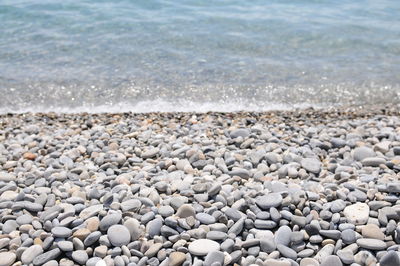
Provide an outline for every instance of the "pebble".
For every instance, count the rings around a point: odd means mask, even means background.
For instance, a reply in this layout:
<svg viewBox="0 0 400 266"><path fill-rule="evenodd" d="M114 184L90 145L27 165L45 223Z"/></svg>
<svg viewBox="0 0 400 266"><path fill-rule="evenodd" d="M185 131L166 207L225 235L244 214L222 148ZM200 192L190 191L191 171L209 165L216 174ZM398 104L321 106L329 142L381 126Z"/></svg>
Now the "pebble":
<svg viewBox="0 0 400 266"><path fill-rule="evenodd" d="M83 250L78 250L73 252L72 253L72 258L73 260L81 265L87 264L86 263L88 259L88 254Z"/></svg>
<svg viewBox="0 0 400 266"><path fill-rule="evenodd" d="M278 193L270 193L266 195L259 197L256 199L256 203L261 209L266 210L267 210L273 207L277 207L281 205L283 200L282 196Z"/></svg>
<svg viewBox="0 0 400 266"><path fill-rule="evenodd" d="M387 246L385 242L381 240L376 239L364 238L360 238L362 239L357 239L356 244L357 242L357 245L363 248L371 250L383 250L387 248Z"/></svg>
<svg viewBox="0 0 400 266"><path fill-rule="evenodd" d="M11 252L1 252L0 255L0 266L9 266L13 264L15 262L16 258L16 257L15 253Z"/></svg>
<svg viewBox="0 0 400 266"><path fill-rule="evenodd" d="M399 254L395 251L391 250L392 251L388 251L387 254L384 255L379 262L380 264L380 266L387 266L400 265L400 258Z"/></svg>
<svg viewBox="0 0 400 266"><path fill-rule="evenodd" d="M185 253L181 252L172 252L169 257L169 265L172 266L180 266L185 262L186 258L186 257Z"/></svg>
<svg viewBox="0 0 400 266"><path fill-rule="evenodd" d="M343 212L347 220L347 222L357 225L363 225L367 223L369 216L370 207L365 203L363 203L358 202L354 204L346 207Z"/></svg>

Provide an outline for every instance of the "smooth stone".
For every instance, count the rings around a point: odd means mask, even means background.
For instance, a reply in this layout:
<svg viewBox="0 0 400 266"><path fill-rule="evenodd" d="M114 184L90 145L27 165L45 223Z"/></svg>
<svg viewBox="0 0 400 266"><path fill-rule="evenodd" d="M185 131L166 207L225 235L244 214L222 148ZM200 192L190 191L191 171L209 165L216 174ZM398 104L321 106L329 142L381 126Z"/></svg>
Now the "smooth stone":
<svg viewBox="0 0 400 266"><path fill-rule="evenodd" d="M356 161L360 161L364 160L364 159L369 157L373 157L376 155L374 151L371 148L364 146L360 147L358 147L353 150L353 157Z"/></svg>
<svg viewBox="0 0 400 266"><path fill-rule="evenodd" d="M142 153L141 156L144 159L152 158L154 157L159 153L160 149L155 147L153 148L152 148Z"/></svg>
<svg viewBox="0 0 400 266"><path fill-rule="evenodd" d="M55 227L51 230L52 234L56 237L63 238L67 238L72 235L72 230L66 227Z"/></svg>
<svg viewBox="0 0 400 266"><path fill-rule="evenodd" d="M303 168L309 172L316 174L320 174L319 173L321 170L321 163L318 159L312 158L303 158L300 163Z"/></svg>
<svg viewBox="0 0 400 266"><path fill-rule="evenodd" d="M225 214L228 218L233 220L235 222L241 219L242 217L242 216L238 210L231 208L227 208L224 213L225 213Z"/></svg>
<svg viewBox="0 0 400 266"><path fill-rule="evenodd" d="M163 224L163 221L160 217L149 222L146 226L146 230L150 237L151 238L152 238L157 235L160 235L161 231L161 228Z"/></svg>
<svg viewBox="0 0 400 266"><path fill-rule="evenodd" d="M111 228L111 226L119 223L122 218L122 215L119 213L113 213L104 217L100 222L99 227L101 231L107 231L110 226Z"/></svg>
<svg viewBox="0 0 400 266"><path fill-rule="evenodd" d="M111 244L117 247L119 247L123 245L127 245L130 241L131 237L131 235L129 231L125 226L116 224L118 225L113 225L108 229L107 234L109 241L110 239Z"/></svg>
<svg viewBox="0 0 400 266"><path fill-rule="evenodd" d="M0 266L9 266L13 264L17 258L15 253L11 252L1 252L0 255Z"/></svg>
<svg viewBox="0 0 400 266"><path fill-rule="evenodd" d="M239 137L245 138L249 136L250 134L250 130L245 128L241 128L233 130L229 134L232 139Z"/></svg>
<svg viewBox="0 0 400 266"><path fill-rule="evenodd" d="M338 230L321 230L319 231L320 235L324 236L324 237L332 239L337 240L341 238L341 232Z"/></svg>
<svg viewBox="0 0 400 266"><path fill-rule="evenodd" d="M196 213L195 209L189 204L182 204L178 209L176 213L176 216L180 217L180 218L195 217Z"/></svg>
<svg viewBox="0 0 400 266"><path fill-rule="evenodd" d="M346 202L345 201L341 199L338 199L334 201L331 204L331 205L330 209L332 213L338 213L345 209L346 205Z"/></svg>
<svg viewBox="0 0 400 266"><path fill-rule="evenodd" d="M348 206L344 209L343 213L347 220L347 222L357 225L363 225L367 223L369 216L370 207L365 203L356 202L355 204Z"/></svg>
<svg viewBox="0 0 400 266"><path fill-rule="evenodd" d="M354 255L351 250L338 250L336 254L338 255L342 262L346 264L350 264L354 262Z"/></svg>
<svg viewBox="0 0 400 266"><path fill-rule="evenodd" d="M265 252L270 253L276 250L276 244L273 238L265 238L260 240L260 247L261 251Z"/></svg>
<svg viewBox="0 0 400 266"><path fill-rule="evenodd" d="M3 234L8 234L17 229L19 225L18 224L15 220L8 220L5 222L4 223L2 227L2 230Z"/></svg>
<svg viewBox="0 0 400 266"><path fill-rule="evenodd" d="M257 198L256 201L257 206L264 210L267 210L271 208L272 207L277 207L281 205L283 200L281 194L277 193L269 193L269 194Z"/></svg>
<svg viewBox="0 0 400 266"><path fill-rule="evenodd" d="M186 258L186 254L182 252L172 252L169 257L169 264L167 265L174 266L180 266L185 262Z"/></svg>
<svg viewBox="0 0 400 266"><path fill-rule="evenodd" d="M212 231L208 232L206 237L211 240L222 241L226 239L227 238L227 234L225 232L217 231Z"/></svg>
<svg viewBox="0 0 400 266"><path fill-rule="evenodd" d="M79 217L84 220L85 220L96 215L102 210L103 210L103 205L101 204L96 204L98 205L93 205L84 209L84 210L80 212Z"/></svg>
<svg viewBox="0 0 400 266"><path fill-rule="evenodd" d="M391 266L400 265L400 258L399 254L395 251L391 250L392 251L388 251L387 254L384 255L379 262L380 264L380 266Z"/></svg>
<svg viewBox="0 0 400 266"><path fill-rule="evenodd" d="M204 256L213 251L219 251L220 249L220 244L212 240L204 239L199 239L190 243L188 249L190 253L196 256Z"/></svg>
<svg viewBox="0 0 400 266"><path fill-rule="evenodd" d="M72 258L73 260L81 265L83 265L87 262L88 258L89 260L87 252L83 250L78 250L73 252L72 253Z"/></svg>
<svg viewBox="0 0 400 266"><path fill-rule="evenodd" d="M158 212L161 216L165 218L166 217L168 217L174 214L174 209L170 206L161 206L158 210Z"/></svg>
<svg viewBox="0 0 400 266"><path fill-rule="evenodd" d="M23 214L25 215L22 215L18 217L17 217L16 221L19 225L30 224L32 222L33 218L32 216L28 214Z"/></svg>
<svg viewBox="0 0 400 266"><path fill-rule="evenodd" d="M220 263L220 265L223 265L224 259L224 253L220 251L212 251L207 254L207 255L204 262L204 266L211 266L215 264L213 263Z"/></svg>
<svg viewBox="0 0 400 266"><path fill-rule="evenodd" d="M357 238L356 239L356 234L354 230L352 229L346 229L341 232L341 239L342 239L344 244L350 244L355 242Z"/></svg>
<svg viewBox="0 0 400 266"><path fill-rule="evenodd" d="M102 235L103 234L99 231L97 231L90 233L84 240L84 245L86 246L90 246L92 245L99 240L99 239Z"/></svg>
<svg viewBox="0 0 400 266"><path fill-rule="evenodd" d="M373 250L383 250L387 248L387 246L385 242L381 240L368 238L360 238L362 239L357 239L356 244L357 242L357 245L363 248Z"/></svg>
<svg viewBox="0 0 400 266"><path fill-rule="evenodd" d="M343 264L339 257L335 255L329 255L329 256L322 258L321 266L342 266Z"/></svg>
<svg viewBox="0 0 400 266"><path fill-rule="evenodd" d="M281 259L281 260L269 258L265 260L263 264L265 266L290 266L292 265L290 261L289 260Z"/></svg>
<svg viewBox="0 0 400 266"><path fill-rule="evenodd" d="M30 264L34 259L36 257L43 253L43 249L41 245L33 245L29 247L22 253L21 258L21 262L24 264Z"/></svg>

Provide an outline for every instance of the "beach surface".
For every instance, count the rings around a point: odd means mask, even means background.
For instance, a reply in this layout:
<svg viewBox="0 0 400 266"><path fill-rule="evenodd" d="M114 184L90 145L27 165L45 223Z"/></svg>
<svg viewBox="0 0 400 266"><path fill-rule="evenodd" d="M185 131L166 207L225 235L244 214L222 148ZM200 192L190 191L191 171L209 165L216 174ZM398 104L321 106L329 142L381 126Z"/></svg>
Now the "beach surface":
<svg viewBox="0 0 400 266"><path fill-rule="evenodd" d="M392 105L373 108L350 108L319 110L310 109L289 111L221 113L120 113L87 114L29 113L0 115L0 265L87 265L92 266L115 265L203 265L207 266L228 265L324 265L374 265L389 266L400 265L399 249L400 245L400 108Z"/></svg>

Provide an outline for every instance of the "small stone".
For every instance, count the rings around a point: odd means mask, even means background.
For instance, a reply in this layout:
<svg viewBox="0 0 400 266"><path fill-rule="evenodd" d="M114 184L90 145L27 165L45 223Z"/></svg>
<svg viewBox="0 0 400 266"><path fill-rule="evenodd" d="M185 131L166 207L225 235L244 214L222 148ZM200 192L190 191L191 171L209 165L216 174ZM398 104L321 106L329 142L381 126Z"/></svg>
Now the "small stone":
<svg viewBox="0 0 400 266"><path fill-rule="evenodd" d="M118 224L122 218L122 215L119 213L113 213L104 217L100 222L99 227L101 231L106 231L110 227L113 225ZM139 204L140 206L140 203Z"/></svg>
<svg viewBox="0 0 400 266"><path fill-rule="evenodd" d="M366 158L370 157L374 157L375 156L375 152L370 148L365 146L361 146L363 147L358 147L353 150L353 158L358 161L361 161L365 159Z"/></svg>
<svg viewBox="0 0 400 266"><path fill-rule="evenodd" d="M161 249L162 245L162 243L154 243L154 244L150 246L150 248L143 254L146 256L150 258L156 255L159 250Z"/></svg>
<svg viewBox="0 0 400 266"><path fill-rule="evenodd" d="M280 253L283 257L289 258L293 260L296 260L297 258L297 253L292 249L286 246L281 244L277 244L277 248Z"/></svg>
<svg viewBox="0 0 400 266"><path fill-rule="evenodd" d="M140 225L139 221L133 218L129 218L124 222L124 226L128 229L130 233L131 239L133 241L137 240L140 236L141 234Z"/></svg>
<svg viewBox="0 0 400 266"><path fill-rule="evenodd" d="M350 264L354 262L354 255L351 250L339 250L338 249L337 254L343 263L348 264Z"/></svg>
<svg viewBox="0 0 400 266"><path fill-rule="evenodd" d="M200 213L196 214L196 219L200 221L202 224L206 224L207 225L212 224L216 222L216 219L212 216L206 213Z"/></svg>
<svg viewBox="0 0 400 266"><path fill-rule="evenodd" d="M129 199L131 200L127 200L121 203L121 209L124 213L125 212L131 211L136 212L140 209L141 205L141 201L137 199Z"/></svg>
<svg viewBox="0 0 400 266"><path fill-rule="evenodd" d="M33 265L42 265L49 261L57 258L61 253L60 249L59 248L55 248L40 255L34 258L33 263Z"/></svg>
<svg viewBox="0 0 400 266"><path fill-rule="evenodd" d="M369 157L362 160L363 167L364 166L366 166L377 167L382 164L385 164L386 162L386 160L382 158L378 157Z"/></svg>
<svg viewBox="0 0 400 266"><path fill-rule="evenodd" d="M316 259L312 258L302 258L300 262L300 266L320 266L320 264Z"/></svg>
<svg viewBox="0 0 400 266"><path fill-rule="evenodd" d="M121 225L113 225L108 229L107 234L109 241L110 239L111 244L117 247L119 247L123 245L127 245L130 241L131 236L129 231L125 226Z"/></svg>
<svg viewBox="0 0 400 266"><path fill-rule="evenodd" d="M219 251L220 247L220 245L216 242L212 240L204 239L198 239L200 240L196 240L191 243L190 243L188 248L190 253L196 256L204 256L213 251Z"/></svg>
<svg viewBox="0 0 400 266"><path fill-rule="evenodd" d="M141 154L141 157L144 159L152 158L156 156L159 152L160 151L159 148L151 148Z"/></svg>
<svg viewBox="0 0 400 266"><path fill-rule="evenodd" d="M58 249L59 248L61 249L59 250L66 252L73 251L73 243L69 241L61 241L57 242Z"/></svg>

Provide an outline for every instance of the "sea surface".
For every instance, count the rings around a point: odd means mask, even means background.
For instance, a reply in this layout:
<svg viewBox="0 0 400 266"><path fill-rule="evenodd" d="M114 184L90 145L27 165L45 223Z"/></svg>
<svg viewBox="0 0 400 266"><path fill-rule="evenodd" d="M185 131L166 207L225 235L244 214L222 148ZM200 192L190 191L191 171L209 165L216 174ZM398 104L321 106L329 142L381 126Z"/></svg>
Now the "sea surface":
<svg viewBox="0 0 400 266"><path fill-rule="evenodd" d="M63 112L174 111L222 111L287 109L312 106L321 107L344 105L371 105L400 102L400 0L342 0L336 1L298 0L254 1L236 0L172 0L155 1L151 0L0 0L0 112L53 111Z"/></svg>

